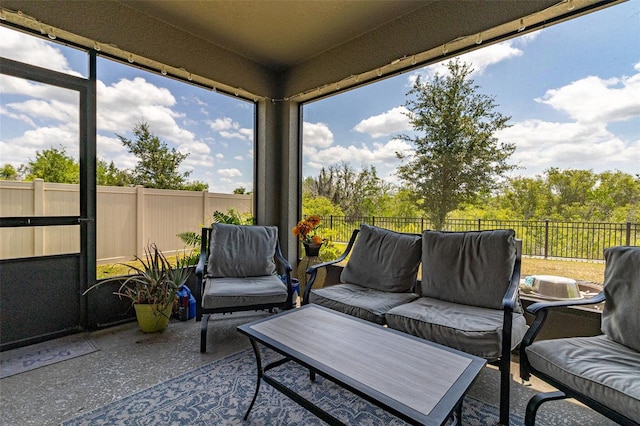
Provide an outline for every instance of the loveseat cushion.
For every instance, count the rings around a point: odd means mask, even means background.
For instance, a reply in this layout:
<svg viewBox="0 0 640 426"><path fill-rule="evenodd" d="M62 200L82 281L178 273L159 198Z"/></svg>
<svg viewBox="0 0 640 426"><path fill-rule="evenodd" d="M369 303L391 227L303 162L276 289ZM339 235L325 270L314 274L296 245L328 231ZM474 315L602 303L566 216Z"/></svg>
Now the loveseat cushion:
<svg viewBox="0 0 640 426"><path fill-rule="evenodd" d="M640 353L616 342L604 335L593 337L579 337L537 341L526 348L527 358L534 369L554 378L561 383L591 398L632 419L640 420Z"/></svg>
<svg viewBox="0 0 640 426"><path fill-rule="evenodd" d="M385 317L389 327L412 335L484 358L490 361L499 359L501 354L503 319L504 311L453 303L437 299L422 297L413 302L395 307L388 311ZM526 321L523 314L513 313L511 350L515 348L522 339L527 329Z"/></svg>
<svg viewBox="0 0 640 426"><path fill-rule="evenodd" d="M602 332L618 343L628 346L636 351L640 351L640 247L619 246L606 249L604 254L606 262L605 270L604 291L606 302L603 310L601 326Z"/></svg>
<svg viewBox="0 0 640 426"><path fill-rule="evenodd" d="M266 275L268 276L237 278L207 278L204 283L205 289L202 301L202 307L205 309L220 309L229 307L234 308L257 305L285 303L288 295L287 287L277 275Z"/></svg>
<svg viewBox="0 0 640 426"><path fill-rule="evenodd" d="M362 224L348 262L341 274L341 282L355 284L372 289L389 292L409 292L416 283L417 273L420 262L421 244L419 235L398 233L392 231Z"/></svg>
<svg viewBox="0 0 640 426"><path fill-rule="evenodd" d="M274 259L278 235L278 227L270 226L251 226L214 223L210 238L210 249L206 277L234 277L238 278L271 275L276 274L276 267Z"/></svg>
<svg viewBox="0 0 640 426"><path fill-rule="evenodd" d="M488 231L456 232L424 231L422 235L422 274L421 295L457 303L493 309L502 309L502 300L509 286L516 259L515 231L511 230L490 230Z"/></svg>
<svg viewBox="0 0 640 426"><path fill-rule="evenodd" d="M413 293L396 293L386 292L347 283L334 285L319 289L312 289L310 295L309 302L317 304L357 317L380 324L385 324L385 313L394 307L415 300L418 296Z"/></svg>

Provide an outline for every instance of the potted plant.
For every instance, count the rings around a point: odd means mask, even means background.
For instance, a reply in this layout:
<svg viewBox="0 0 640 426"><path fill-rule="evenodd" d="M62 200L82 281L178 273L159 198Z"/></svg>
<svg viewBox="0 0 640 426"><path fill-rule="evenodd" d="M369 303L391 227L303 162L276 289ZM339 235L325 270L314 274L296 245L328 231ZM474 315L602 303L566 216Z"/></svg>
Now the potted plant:
<svg viewBox="0 0 640 426"><path fill-rule="evenodd" d="M124 280L118 290L113 293L121 298L130 299L135 310L139 326L143 332L156 332L164 330L167 326L177 299L177 293L181 286L186 283L191 271L178 259L177 264L174 268L155 244L150 244L145 250L145 255L144 259L134 256L141 266L129 266L135 274L128 277ZM83 295L100 285L112 281L119 280L123 278L113 278L99 283L86 290Z"/></svg>

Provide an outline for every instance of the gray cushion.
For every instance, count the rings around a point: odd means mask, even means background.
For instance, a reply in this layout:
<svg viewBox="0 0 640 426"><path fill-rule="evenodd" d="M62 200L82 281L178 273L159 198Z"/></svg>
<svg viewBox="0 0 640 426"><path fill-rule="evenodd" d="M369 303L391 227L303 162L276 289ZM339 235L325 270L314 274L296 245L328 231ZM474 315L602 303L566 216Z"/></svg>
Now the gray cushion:
<svg viewBox="0 0 640 426"><path fill-rule="evenodd" d="M341 282L357 284L361 286L382 291L393 292L409 292L416 282L418 268L420 263L421 244L419 235L397 233L392 231L362 224L361 228L347 264L341 274Z"/></svg>
<svg viewBox="0 0 640 426"><path fill-rule="evenodd" d="M494 309L502 309L502 299L509 286L516 258L515 232L511 230L492 230L490 231L464 232L450 232L424 231L422 237L422 276L421 295L457 303Z"/></svg>
<svg viewBox="0 0 640 426"><path fill-rule="evenodd" d="M603 310L601 328L603 332L612 339L635 350L640 352L640 247L613 247L604 251L606 264L605 271L604 291L606 302Z"/></svg>
<svg viewBox="0 0 640 426"><path fill-rule="evenodd" d="M422 297L412 302L392 308L386 315L386 320L389 327L434 342L481 357L491 361L499 359L501 355L503 319L504 311L453 303L431 298ZM527 330L526 320L522 314L513 313L511 350L519 344Z"/></svg>
<svg viewBox="0 0 640 426"><path fill-rule="evenodd" d="M207 268L207 277L252 277L268 275L276 274L276 267L274 259L278 235L278 229L273 226L246 226L214 223L212 227L210 242L210 250Z"/></svg>
<svg viewBox="0 0 640 426"><path fill-rule="evenodd" d="M352 284L339 284L319 289L315 289L310 292L310 302L317 304L354 316L373 322L380 324L385 324L385 313L395 306L410 302L418 297L415 293L396 293L384 292Z"/></svg>
<svg viewBox="0 0 640 426"><path fill-rule="evenodd" d="M266 275L268 276L241 278L209 278L204 281L205 290L202 301L202 307L206 309L234 308L262 304L271 304L284 303L288 295L286 286L277 275Z"/></svg>
<svg viewBox="0 0 640 426"><path fill-rule="evenodd" d="M640 353L615 342L604 335L593 337L580 337L538 341L526 348L527 357L533 368L552 377L569 387L591 398L632 419L640 420Z"/></svg>

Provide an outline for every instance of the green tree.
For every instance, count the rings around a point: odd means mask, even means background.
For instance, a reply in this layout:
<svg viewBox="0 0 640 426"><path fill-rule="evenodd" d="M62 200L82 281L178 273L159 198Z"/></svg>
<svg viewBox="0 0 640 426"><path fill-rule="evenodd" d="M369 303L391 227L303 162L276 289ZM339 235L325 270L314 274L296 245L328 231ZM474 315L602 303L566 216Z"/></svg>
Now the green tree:
<svg viewBox="0 0 640 426"><path fill-rule="evenodd" d="M233 190L233 194L245 194L246 192L246 188L242 187L238 187Z"/></svg>
<svg viewBox="0 0 640 426"><path fill-rule="evenodd" d="M101 159L97 159L96 170L97 185L110 186L128 186L132 184L132 178L127 170L119 169L116 167L113 161L109 163Z"/></svg>
<svg viewBox="0 0 640 426"><path fill-rule="evenodd" d="M640 175L633 176L629 174L619 171L606 171L597 175L598 181L592 192L594 208L593 216L598 220L613 221L638 221L638 216L640 213Z"/></svg>
<svg viewBox="0 0 640 426"><path fill-rule="evenodd" d="M357 217L368 216L379 213L381 207L380 202L384 201L385 197L390 191L391 187L378 177L375 167L371 165L358 172L348 163L343 161L337 164L331 165L327 168L322 168L317 178L306 178L303 182L303 194L308 193L313 197L325 197L342 210L347 217Z"/></svg>
<svg viewBox="0 0 640 426"><path fill-rule="evenodd" d="M192 191L203 191L208 190L208 186L209 187L207 183L200 181L196 180L194 181L190 181L182 185L183 186L179 189L185 190Z"/></svg>
<svg viewBox="0 0 640 426"><path fill-rule="evenodd" d="M509 118L494 110L498 107L493 98L478 92L479 88L469 77L473 70L468 64L457 60L448 62L449 75L436 74L432 81L423 83L419 77L407 95L413 97L405 103L413 129L419 136L400 135L400 138L414 145L416 151L411 157L398 153L398 157L407 161L397 168L397 174L411 192L436 229L442 229L448 213L464 203L472 203L479 195L488 193L498 187L498 179L516 167L506 162L516 148L513 143L500 143L494 135L498 131L508 127Z"/></svg>
<svg viewBox="0 0 640 426"><path fill-rule="evenodd" d="M551 194L549 186L545 180L539 177L534 178L524 177L514 177L509 180L503 193L500 197L500 204L505 208L513 212L513 218L527 220L541 219L549 217L551 210Z"/></svg>
<svg viewBox="0 0 640 426"><path fill-rule="evenodd" d="M18 180L19 178L19 174L17 170L13 167L13 165L7 163L1 168L0 169L0 180Z"/></svg>
<svg viewBox="0 0 640 426"><path fill-rule="evenodd" d="M147 123L141 122L136 125L133 130L135 140L130 140L122 136L117 135L121 142L129 151L137 157L138 161L131 176L135 185L142 185L150 188L173 189L183 189L190 172L180 173L178 169L181 163L187 158L188 154L181 153L174 148L169 149L166 143L162 141L156 136L151 134Z"/></svg>
<svg viewBox="0 0 640 426"><path fill-rule="evenodd" d="M20 173L24 175L26 181L32 181L38 177L48 182L65 183L70 183L75 184L79 183L79 164L76 160L66 153L66 149L62 146L58 148L52 148L41 151L37 151L35 159L30 159L28 163L20 167Z"/></svg>
<svg viewBox="0 0 640 426"><path fill-rule="evenodd" d="M585 170L569 169L561 170L558 168L553 167L545 171L553 202L554 217L559 219L570 220L592 220L593 206L593 191L598 179L596 174L591 170Z"/></svg>

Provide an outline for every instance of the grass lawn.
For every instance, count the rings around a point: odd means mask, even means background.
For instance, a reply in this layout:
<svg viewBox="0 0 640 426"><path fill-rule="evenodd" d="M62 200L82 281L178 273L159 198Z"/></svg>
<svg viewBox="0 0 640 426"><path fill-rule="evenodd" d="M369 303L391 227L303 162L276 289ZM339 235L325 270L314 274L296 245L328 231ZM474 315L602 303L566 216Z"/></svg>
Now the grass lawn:
<svg viewBox="0 0 640 426"><path fill-rule="evenodd" d="M604 262L592 262L573 260L548 260L537 258L523 257L522 262L521 276L525 277L529 275L555 275L602 284L604 275L604 270L605 266ZM104 265L98 265L97 278L99 279L122 275L127 275L133 272L129 267L122 264L106 264ZM133 265L140 266L138 262L128 262L127 265ZM168 257L171 262L175 260L175 257Z"/></svg>
<svg viewBox="0 0 640 426"><path fill-rule="evenodd" d="M604 279L605 262L593 262L574 260L553 260L523 257L521 271L521 276L525 277L529 275L552 275L561 276L578 280L582 280L602 284Z"/></svg>

